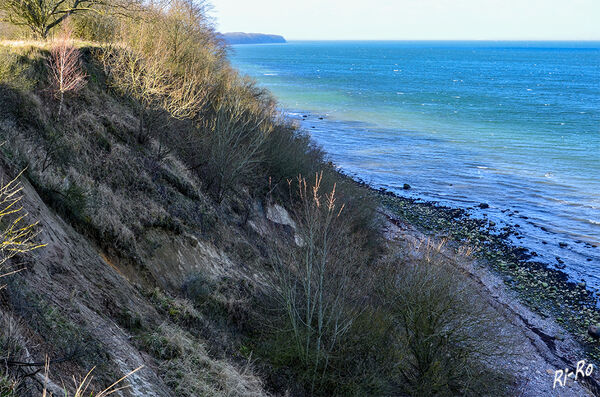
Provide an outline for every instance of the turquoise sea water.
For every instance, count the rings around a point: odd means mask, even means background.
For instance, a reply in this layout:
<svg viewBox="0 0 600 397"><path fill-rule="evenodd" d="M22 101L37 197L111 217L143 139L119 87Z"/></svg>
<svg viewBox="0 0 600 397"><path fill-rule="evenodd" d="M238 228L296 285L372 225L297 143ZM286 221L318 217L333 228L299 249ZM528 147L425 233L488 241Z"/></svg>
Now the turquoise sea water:
<svg viewBox="0 0 600 397"><path fill-rule="evenodd" d="M540 254L536 259L561 267L557 257L566 265L565 271L575 280L584 279L593 287L600 287L600 43L542 42L292 42L287 44L233 46L230 57L234 65L272 91L290 116L297 119L343 170L373 184L404 195L469 209L476 216L485 216L502 226L517 225L518 234L512 241ZM482 211L475 206L486 202L491 208ZM408 182L413 188L406 192L400 188Z"/></svg>

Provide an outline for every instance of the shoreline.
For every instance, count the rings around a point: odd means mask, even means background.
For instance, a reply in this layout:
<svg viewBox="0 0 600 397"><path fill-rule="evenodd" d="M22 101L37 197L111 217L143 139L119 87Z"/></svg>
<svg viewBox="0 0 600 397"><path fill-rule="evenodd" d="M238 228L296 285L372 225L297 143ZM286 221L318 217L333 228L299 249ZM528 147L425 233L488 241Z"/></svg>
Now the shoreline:
<svg viewBox="0 0 600 397"><path fill-rule="evenodd" d="M449 247L446 255L458 257L462 247L471 250L471 262L460 264L458 269L476 282L477 288L487 296L487 303L499 311L509 324L520 331L527 341L530 351L522 357L502 360L498 364L519 377L528 379L519 385L521 396L560 396L568 390L569 395L600 395L600 373L596 371L579 382L567 382L565 387L551 388L555 370L568 369L574 372L578 361L584 359L596 368L600 368L600 342L594 341L587 333L587 326L600 323L600 312L593 293L581 285L569 280L569 276L561 270L551 268L545 263L528 260L531 256L508 240L509 232L502 235L494 235L485 225L488 220L475 218L464 209L445 206L429 201L403 197L383 188L377 189L357 178L338 170L341 175L368 189L380 199L381 206L379 212L385 219L385 238L408 246L409 255L418 255L416 246L425 243L429 240L445 242ZM530 368L536 364L545 368Z"/></svg>
<svg viewBox="0 0 600 397"><path fill-rule="evenodd" d="M474 218L463 209L447 207L433 202L403 197L383 189L376 189L362 181L347 175L340 171L343 175L368 188L380 197L385 216L391 221L390 215L398 222L410 225L421 233L437 238L446 239L472 249L473 255L481 264L502 280L503 287L507 290L515 293L519 299L529 310L543 318L550 318L566 330L582 348L587 358L593 360L596 365L600 365L600 344L587 335L588 325L600 323L600 310L597 305L593 292L587 289L585 284L572 281L566 273L558 269L550 268L548 264L531 260L532 257L525 248L515 245L507 239L513 231L509 230L499 235L492 233L486 220Z"/></svg>
<svg viewBox="0 0 600 397"><path fill-rule="evenodd" d="M565 224L565 228L558 228L550 221L561 222L574 219L572 214L561 218L564 209L552 207L547 209L552 215L550 220L539 218L540 207L529 207L530 203L526 200L506 202L506 196L497 201L493 196L482 195L476 190L467 190L439 197L424 187L427 183L438 183L435 178L431 181L425 180L420 176L411 181L410 173L397 180L377 176L376 170L353 165L348 168L341 166L344 174L361 182L366 182L370 187L395 192L402 197L406 197L402 185L409 182L415 189L410 190L409 199L434 203L469 212L472 216L489 222L496 227L495 232L499 234L506 234L506 240L511 239L513 245L522 247L523 255L530 255L532 260L542 263L547 267L563 271L569 280L577 283L584 282L595 292L600 306L600 276L593 271L593 265L600 260L600 244L589 236L583 237L571 228L572 224ZM328 134L321 133L331 127L336 131L338 123L354 123L348 121L330 120L327 113L315 111L304 111L293 108L281 108L285 113L310 135L318 145L326 146L318 141ZM335 146L325 148L334 163L344 163L344 157L331 156L336 153ZM351 126L339 127L343 133L345 128L355 128ZM359 124L359 129L368 127ZM488 185L486 193L490 194ZM471 188L478 189L474 184ZM581 220L587 222L587 218Z"/></svg>
<svg viewBox="0 0 600 397"><path fill-rule="evenodd" d="M581 345L559 324L551 317L545 318L534 312L521 301L516 293L506 288L502 278L479 260L464 253L463 247L451 241L446 241L422 232L415 227L400 220L390 210L382 209L381 213L386 219L384 228L386 240L399 245L405 249L407 256L419 257L421 248L432 245L441 247L441 254L451 259L450 263L454 263L458 272L472 281L471 286L476 294L502 318L502 334L518 336L518 355L509 346L506 357L499 357L494 364L497 369L501 369L513 376L515 389L510 391L521 396L563 396L566 391L572 396L600 395L600 378L596 372L576 382L572 380L561 385L559 381L555 388L556 371L567 368L572 372L576 371L577 364L584 355Z"/></svg>
<svg viewBox="0 0 600 397"><path fill-rule="evenodd" d="M584 281L578 282L573 276L562 270L564 266L559 259L559 266L536 259L538 254L525 246L517 245L518 239L511 241L511 236L519 236L518 225L509 223L498 225L485 217L480 217L478 213L470 213L468 208L453 207L431 200L420 198L403 197L385 188L376 188L355 173L348 173L342 168L337 168L340 174L356 183L369 189L380 197L382 206L388 210L401 221L410 225L423 232L463 244L472 248L475 256L497 276L501 278L505 288L516 293L520 301L535 313L545 318L552 318L572 335L585 352L587 358L593 360L595 365L600 366L600 343L593 340L587 333L589 325L600 324L600 299ZM285 110L286 115L297 114L290 117L300 123L305 122L310 118L324 120L327 116L311 112ZM310 133L310 129L300 124L303 129Z"/></svg>
<svg viewBox="0 0 600 397"><path fill-rule="evenodd" d="M379 186L375 187L361 178L360 172L347 171L340 167L338 172L358 184L366 187L380 197L384 215L388 222L408 225L416 231L437 238L446 239L472 249L473 255L481 267L489 271L492 276L484 276L478 271L469 273L480 282L486 277L494 279L498 289L502 289L502 294L513 297L509 304L522 306L521 313L528 313L525 317L518 315L522 327L535 334L539 342L545 344L562 363L563 368L572 367L576 362L561 360L556 349L566 338L572 340L571 350L581 351L580 356L598 367L600 363L600 344L588 335L588 326L600 324L599 290L593 281L577 281L576 275L566 272L563 258L556 256L557 265L547 257L546 241L539 247L526 244L522 246L520 225L513 221L518 218L526 222L528 213L508 209L498 210L503 213L508 212L507 218L501 221L488 219L486 209L490 207L484 202L467 207L456 203L440 203L430 199L418 197L405 197ZM312 140L320 145L311 132L319 123L327 121L328 115L318 111L281 108L284 114L310 135ZM542 225L531 225L557 238L555 242L562 250L570 244ZM597 372L588 384L595 395L600 395L600 377ZM583 244L587 248L599 248L594 242L572 241ZM531 324L544 324L538 327ZM534 249L543 254L539 256ZM564 330L564 334L556 329ZM411 183L410 179L403 181Z"/></svg>

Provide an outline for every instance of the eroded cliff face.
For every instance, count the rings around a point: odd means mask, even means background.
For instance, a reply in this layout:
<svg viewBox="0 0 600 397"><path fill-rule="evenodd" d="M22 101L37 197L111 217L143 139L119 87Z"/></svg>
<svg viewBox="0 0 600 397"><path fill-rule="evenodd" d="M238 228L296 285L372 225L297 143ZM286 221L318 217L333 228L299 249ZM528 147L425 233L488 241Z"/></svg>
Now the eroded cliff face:
<svg viewBox="0 0 600 397"><path fill-rule="evenodd" d="M71 362L76 360L91 364L106 360L115 365L117 373L125 373L145 364L149 360L132 343L130 336L111 319L111 315L123 308L133 309L142 316L157 317L157 312L135 289L127 278L103 259L100 251L89 241L78 233L45 204L27 180L23 179L24 207L29 210L30 217L40 223L39 240L47 245L24 258L23 271L7 280L8 284L3 294L8 304L3 309L4 316L12 316L21 326L25 352L20 359L24 362L44 362L44 352L52 360L69 359L63 363L51 366L53 373L50 377L56 395L60 394L60 378L67 379L70 371L76 368ZM130 395L165 396L169 395L167 388L150 366L131 379ZM40 310L56 314L58 324L44 324L57 332L46 333L43 326L36 330L37 322L45 320L35 318L40 313L26 306L41 305L45 306ZM104 357L89 357L84 347L74 345L90 342L89 338L106 347ZM36 375L38 381L43 382L43 373ZM77 373L82 374L83 366L79 364ZM8 176L3 168L2 175L5 181Z"/></svg>
<svg viewBox="0 0 600 397"><path fill-rule="evenodd" d="M98 371L99 383L108 382L110 375L121 376L139 367L145 367L128 378L129 388L123 391L124 395L143 396L171 396L177 394L161 378L161 363L145 351L136 340L137 329L134 333L127 329L128 314L151 328L171 323L170 316L158 311L155 303L133 277L127 277L132 270L120 266L119 261L110 260L96 244L80 234L47 206L27 180L22 179L24 206L40 226L39 240L48 245L22 258L22 272L12 277L4 291L3 317L11 318L19 325L12 336L22 341L24 347L19 360L23 362L42 362L46 353L50 360L66 361L52 365L48 389L58 395L62 392L62 381L74 374L84 375L93 365L106 372ZM153 242L159 242L154 254L143 262L153 281L174 294L180 291L185 281L197 274L216 280L252 280L243 269L210 243L201 242L191 235L174 237L154 232L151 237ZM216 381L206 378L207 388L225 392L231 383L254 395L262 394L260 382L248 373L242 373L226 359L214 359L205 351L195 350L222 380ZM43 383L44 374L40 372L34 378ZM210 319L195 313L205 321L206 326L210 327ZM203 338L196 338L199 347L207 343ZM9 177L3 168L0 175L5 180ZM37 328L40 321L46 321L51 317L50 322ZM35 395L35 385L30 385L30 391ZM44 327L54 328L46 333Z"/></svg>
<svg viewBox="0 0 600 397"><path fill-rule="evenodd" d="M64 383L70 386L72 377L81 378L95 366L93 387L107 386L135 368L144 367L126 380L129 387L119 393L134 396L211 395L265 395L261 380L253 374L246 359L234 352L236 317L243 317L251 292L264 286L265 238L274 238L261 204L247 196L218 205L202 192L201 183L172 156L158 163L151 160L154 141L142 146L133 139L136 122L132 110L120 100L94 86L83 91L81 101L68 107L59 120L44 103L43 93L19 92L0 86L0 135L5 144L2 148L0 175L6 182L27 166L21 181L24 206L32 222L39 222L38 240L47 246L12 259L12 267L24 270L2 280L7 286L0 291L2 322L10 325L11 331L2 335L19 345L11 354L9 370L21 374L39 371L47 357L51 360L48 389L59 396ZM27 395L38 395L44 381L44 370L25 378L20 390Z"/></svg>

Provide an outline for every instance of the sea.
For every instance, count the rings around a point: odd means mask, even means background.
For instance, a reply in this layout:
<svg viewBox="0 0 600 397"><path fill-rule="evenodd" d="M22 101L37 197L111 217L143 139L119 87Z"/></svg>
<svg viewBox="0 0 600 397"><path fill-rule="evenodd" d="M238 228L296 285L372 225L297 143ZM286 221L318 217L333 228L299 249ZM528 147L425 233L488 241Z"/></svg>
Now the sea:
<svg viewBox="0 0 600 397"><path fill-rule="evenodd" d="M286 44L232 45L229 57L233 65L271 91L288 117L294 119L329 153L330 159L346 173L369 183L376 188L384 188L399 195L464 209L472 216L492 220L497 230L509 225L519 232L510 238L513 243L539 255L533 259L563 270L575 282L585 281L592 290L600 288L600 42L416 42L394 41L294 41Z"/></svg>

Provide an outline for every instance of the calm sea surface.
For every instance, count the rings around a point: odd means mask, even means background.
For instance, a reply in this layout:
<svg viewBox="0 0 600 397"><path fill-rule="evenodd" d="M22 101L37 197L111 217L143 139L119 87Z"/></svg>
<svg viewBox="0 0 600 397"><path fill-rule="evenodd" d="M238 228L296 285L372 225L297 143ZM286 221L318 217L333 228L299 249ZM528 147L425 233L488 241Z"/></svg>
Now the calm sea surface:
<svg viewBox="0 0 600 397"><path fill-rule="evenodd" d="M540 42L292 42L287 44L234 46L230 57L234 65L272 91L290 116L297 119L343 170L373 184L404 195L467 209L482 203L490 204L488 210L470 209L475 216L486 216L499 225L518 225L519 234L513 241L538 253L540 259L554 266L559 265L556 256L565 262L565 271L576 280L584 279L591 287L600 288L600 43ZM413 187L408 192L401 189L405 182Z"/></svg>

